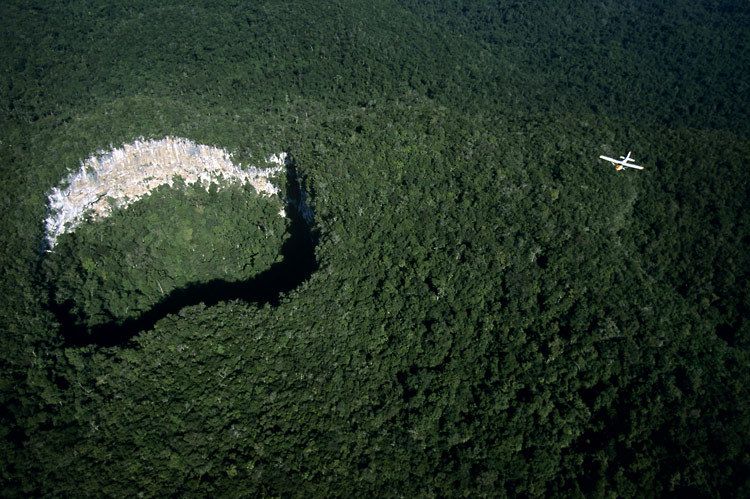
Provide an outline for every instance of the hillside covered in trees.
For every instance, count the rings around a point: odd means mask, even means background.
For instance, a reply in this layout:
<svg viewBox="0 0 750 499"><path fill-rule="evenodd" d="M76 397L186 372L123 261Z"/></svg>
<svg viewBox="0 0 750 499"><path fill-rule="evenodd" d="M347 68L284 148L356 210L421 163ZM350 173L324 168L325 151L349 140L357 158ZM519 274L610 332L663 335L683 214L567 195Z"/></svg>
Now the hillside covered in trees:
<svg viewBox="0 0 750 499"><path fill-rule="evenodd" d="M3 496L282 496L731 495L750 495L750 180L750 5L737 0L557 2L388 0L316 2L197 2L9 1L0 4L0 216L0 435L0 485ZM51 254L44 251L48 193L93 152L169 135L228 150L242 165L284 150L294 161L277 199L255 198L252 189L162 188L104 220L90 220L62 238ZM596 157L630 151L645 170L617 172ZM285 196L307 200L314 218L277 216Z"/></svg>

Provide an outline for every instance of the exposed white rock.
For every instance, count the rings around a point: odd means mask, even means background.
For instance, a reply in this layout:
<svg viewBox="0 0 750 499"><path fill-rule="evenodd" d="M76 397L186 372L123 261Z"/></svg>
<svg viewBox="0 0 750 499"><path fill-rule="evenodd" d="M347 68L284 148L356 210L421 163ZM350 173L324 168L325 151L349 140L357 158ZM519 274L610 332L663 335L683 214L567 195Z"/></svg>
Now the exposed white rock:
<svg viewBox="0 0 750 499"><path fill-rule="evenodd" d="M50 213L45 221L47 242L50 250L55 246L57 238L63 233L71 232L90 215L92 219L102 219L111 214L113 208L125 208L163 185L173 186L176 178L181 178L187 186L199 182L207 189L212 184L239 183L252 185L259 194L273 195L278 193L278 188L270 182L269 178L285 169L286 153L275 154L268 158L269 163L277 165L269 168L243 167L232 162L230 155L226 150L196 143L182 138L167 137L160 140L139 140L108 152L101 151L82 162L80 170L70 173L59 186L52 189L48 197Z"/></svg>

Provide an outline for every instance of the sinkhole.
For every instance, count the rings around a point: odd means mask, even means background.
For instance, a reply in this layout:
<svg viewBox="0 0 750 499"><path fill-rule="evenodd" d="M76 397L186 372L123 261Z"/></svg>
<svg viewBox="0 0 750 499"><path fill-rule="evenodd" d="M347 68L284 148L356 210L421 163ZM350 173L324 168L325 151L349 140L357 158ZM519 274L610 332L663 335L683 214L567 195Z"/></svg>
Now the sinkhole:
<svg viewBox="0 0 750 499"><path fill-rule="evenodd" d="M310 189L289 155L278 155L269 159L269 168L244 168L234 165L225 151L179 139L165 139L161 141L135 142L135 146L93 156L50 194L50 213L45 223L47 235L39 272L49 295L49 307L56 317L65 343L72 346L92 345L109 346L126 345L138 332L151 330L159 319L189 306L235 300L276 306L283 296L307 280L316 269L315 247L317 239L308 193Z"/></svg>

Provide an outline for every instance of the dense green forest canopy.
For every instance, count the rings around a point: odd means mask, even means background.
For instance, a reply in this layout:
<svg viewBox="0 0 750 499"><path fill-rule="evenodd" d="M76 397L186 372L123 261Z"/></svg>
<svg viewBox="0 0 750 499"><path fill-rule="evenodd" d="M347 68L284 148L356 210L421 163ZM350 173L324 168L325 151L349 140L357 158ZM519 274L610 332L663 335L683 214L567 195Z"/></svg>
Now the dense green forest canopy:
<svg viewBox="0 0 750 499"><path fill-rule="evenodd" d="M43 264L48 286L53 290L55 303L74 302L82 321L90 327L113 321L118 322L137 317L161 301L175 289L219 279L229 282L244 281L268 268L281 258L280 250L286 237L285 218L278 213L282 204L277 200L260 197L251 186L225 186L220 191L215 184L172 188L162 186L146 198L102 221L86 224L74 232L63 235L55 248L46 255Z"/></svg>
<svg viewBox="0 0 750 499"><path fill-rule="evenodd" d="M1 477L4 495L456 495L535 495L750 494L750 292L750 186L745 169L750 153L750 6L735 0L522 3L518 2L379 0L368 2L126 2L3 2L0 8L0 156L3 229L0 234ZM92 152L167 134L228 149L241 162L284 150L292 154L314 214L316 271L273 303L238 299L189 306L168 314L124 344L110 345L106 330L85 345L66 342L50 300L50 284L82 308L86 317L128 318L130 305L143 312L159 300L151 275L170 275L172 286L215 279L245 280L276 262L288 231L274 204L235 191L162 190L102 223L84 224L49 257L40 251L48 191ZM622 154L632 149L644 172L617 172L596 160L599 154ZM196 240L212 260L189 259ZM106 286L96 272L124 277Z"/></svg>

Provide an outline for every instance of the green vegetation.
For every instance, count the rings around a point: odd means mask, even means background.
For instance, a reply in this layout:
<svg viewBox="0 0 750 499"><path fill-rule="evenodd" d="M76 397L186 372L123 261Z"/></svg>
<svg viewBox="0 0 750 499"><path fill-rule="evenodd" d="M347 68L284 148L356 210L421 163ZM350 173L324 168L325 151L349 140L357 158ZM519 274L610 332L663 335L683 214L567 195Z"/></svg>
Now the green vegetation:
<svg viewBox="0 0 750 499"><path fill-rule="evenodd" d="M126 7L93 0L68 3L5 2L1 7L0 152L3 230L0 234L0 401L0 475L4 496L184 495L419 496L750 494L750 282L750 187L745 166L750 155L749 7L737 1L555 3L555 8L515 2L449 1L295 2L212 5L132 2ZM95 325L150 308L161 295L151 276L166 274L173 289L192 282L247 280L277 260L287 229L271 204L239 191L164 190L104 222L84 224L49 257L40 253L46 194L78 162L100 148L169 134L228 149L243 163L282 150L292 152L315 211L317 271L276 301L208 300L166 315L124 345L107 344L105 329L83 344L68 342L50 305L48 279L54 280L60 302L70 298ZM595 159L600 153L622 154L631 149L646 171L618 173ZM138 272L128 265L127 254L149 250ZM205 197L205 218L195 218L195 199ZM100 284L96 272L120 278Z"/></svg>
<svg viewBox="0 0 750 499"><path fill-rule="evenodd" d="M225 186L220 191L214 183L208 190L201 186L176 186L174 191L165 185L146 198L102 221L85 224L76 231L62 236L53 252L43 260L50 288L54 289L54 301L61 304L71 301L80 320L90 327L113 321L117 322L138 317L164 299L175 289L219 279L228 282L244 281L267 269L281 257L279 252L285 238L285 219L277 214L282 206L279 201L258 196L252 187Z"/></svg>

